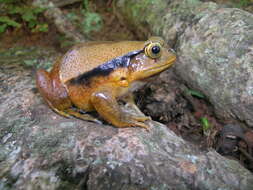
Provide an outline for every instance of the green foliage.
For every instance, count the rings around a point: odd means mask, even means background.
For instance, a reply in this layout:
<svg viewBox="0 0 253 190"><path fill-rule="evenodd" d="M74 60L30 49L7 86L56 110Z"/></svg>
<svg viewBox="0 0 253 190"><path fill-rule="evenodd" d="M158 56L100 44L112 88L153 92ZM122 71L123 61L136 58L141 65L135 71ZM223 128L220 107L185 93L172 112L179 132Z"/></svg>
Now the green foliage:
<svg viewBox="0 0 253 190"><path fill-rule="evenodd" d="M200 120L202 124L203 130L206 131L210 129L210 125L208 119L204 117L203 116Z"/></svg>
<svg viewBox="0 0 253 190"><path fill-rule="evenodd" d="M240 8L241 8L249 6L252 2L251 0L238 0L240 1L236 0L233 0L235 7Z"/></svg>
<svg viewBox="0 0 253 190"><path fill-rule="evenodd" d="M86 34L88 34L94 31L98 31L102 28L103 24L103 20L100 14L97 13L92 10L92 7L95 5L90 3L92 2L88 0L83 0L82 3L82 8L80 12L70 12L65 16L72 22L73 22L81 27L80 29Z"/></svg>
<svg viewBox="0 0 253 190"><path fill-rule="evenodd" d="M202 117L201 119L200 117L200 121L202 125L202 128L204 135L208 136L212 127L209 122L207 118L206 117Z"/></svg>
<svg viewBox="0 0 253 190"><path fill-rule="evenodd" d="M24 60L21 62L24 66L29 67L35 68L37 69L42 68L48 71L51 69L53 63L49 61L40 62L36 59L28 59Z"/></svg>
<svg viewBox="0 0 253 190"><path fill-rule="evenodd" d="M56 37L58 42L59 40L60 44L60 47L63 48L69 47L73 46L76 42L71 39L70 39L63 35L57 35Z"/></svg>
<svg viewBox="0 0 253 190"><path fill-rule="evenodd" d="M66 15L66 16L69 20L74 21L78 21L79 18L78 17L75 13L71 12Z"/></svg>
<svg viewBox="0 0 253 190"><path fill-rule="evenodd" d="M36 59L32 60L24 60L23 63L25 66L32 66L36 65L37 61Z"/></svg>
<svg viewBox="0 0 253 190"><path fill-rule="evenodd" d="M83 21L82 22L82 28L84 32L84 33L88 34L93 31L98 31L102 28L103 24L102 18L101 15L92 11L91 10L89 5L89 1L87 0L83 0L83 8L82 13L84 17Z"/></svg>
<svg viewBox="0 0 253 190"><path fill-rule="evenodd" d="M83 31L87 34L93 31L99 31L102 27L102 20L101 16L97 13L93 12L87 12L85 13L84 14L84 19L82 23Z"/></svg>
<svg viewBox="0 0 253 190"><path fill-rule="evenodd" d="M25 4L20 0L14 1L16 0L0 0L2 12L3 12L4 16L0 16L0 33L3 33L8 27L19 28L21 27L21 23L22 23L28 27L32 32L47 32L48 30L48 24L39 22L39 15L45 11L45 9L36 7L33 7Z"/></svg>
<svg viewBox="0 0 253 190"><path fill-rule="evenodd" d="M8 26L16 27L19 28L20 26L20 24L15 21L11 19L7 16L0 16L0 33L3 33L6 29Z"/></svg>
<svg viewBox="0 0 253 190"><path fill-rule="evenodd" d="M196 97L201 98L202 98L202 99L206 97L201 93L197 91L188 89L187 92L189 94Z"/></svg>

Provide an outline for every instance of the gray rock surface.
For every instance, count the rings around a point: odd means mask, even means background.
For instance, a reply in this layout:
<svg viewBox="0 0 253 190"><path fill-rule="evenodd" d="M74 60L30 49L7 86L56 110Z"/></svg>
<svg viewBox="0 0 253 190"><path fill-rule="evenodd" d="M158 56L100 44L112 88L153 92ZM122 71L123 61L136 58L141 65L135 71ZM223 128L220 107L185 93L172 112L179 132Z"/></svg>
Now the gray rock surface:
<svg viewBox="0 0 253 190"><path fill-rule="evenodd" d="M188 27L179 39L178 50L180 64L177 65L177 71L185 81L191 81L189 84L195 88L201 90L215 107L217 113L222 116L236 118L249 126L253 127L253 15L237 9L232 9L224 8L205 14L196 24L191 27Z"/></svg>
<svg viewBox="0 0 253 190"><path fill-rule="evenodd" d="M239 121L249 127L253 127L253 35L253 15L243 10L230 8L221 8L213 2L203 3L198 0L179 0L175 1L167 0L149 1L141 0L137 2L133 0L119 0L117 6L119 11L125 15L127 21L141 31L146 27L150 30L143 31L144 34L152 33L152 35L162 35L177 51L178 57L178 61L175 66L177 74L183 79L188 86L200 91L205 95L215 108L217 115L224 119L234 119Z"/></svg>
<svg viewBox="0 0 253 190"><path fill-rule="evenodd" d="M139 128L132 128L118 129L108 125L100 125L71 118L64 118L51 111L41 98L34 85L34 72L20 63L27 62L37 59L34 63L35 67L41 62L51 62L44 58L51 58L47 51L40 51L36 55L36 51L23 49L16 52L4 53L1 50L0 75L0 180L0 189L37 189L68 189L109 190L113 189L117 190L162 189L249 189L253 189L253 175L236 161L225 159L214 151L201 152L196 148L175 135L163 125L153 121L148 121L151 128L149 134L146 130ZM32 54L35 58L29 57Z"/></svg>

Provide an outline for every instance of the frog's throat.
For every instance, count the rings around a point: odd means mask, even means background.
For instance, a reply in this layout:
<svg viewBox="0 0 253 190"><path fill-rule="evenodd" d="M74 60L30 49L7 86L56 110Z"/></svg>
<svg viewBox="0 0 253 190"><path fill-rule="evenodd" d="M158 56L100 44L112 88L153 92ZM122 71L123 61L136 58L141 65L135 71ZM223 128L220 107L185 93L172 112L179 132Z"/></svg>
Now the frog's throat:
<svg viewBox="0 0 253 190"><path fill-rule="evenodd" d="M143 52L143 50L138 50L140 51L134 51L130 52L123 56L117 57L109 61L102 64L97 67L78 76L69 80L68 82L72 84L86 84L94 77L103 76L107 76L112 72L118 68L127 67L129 66L131 58Z"/></svg>

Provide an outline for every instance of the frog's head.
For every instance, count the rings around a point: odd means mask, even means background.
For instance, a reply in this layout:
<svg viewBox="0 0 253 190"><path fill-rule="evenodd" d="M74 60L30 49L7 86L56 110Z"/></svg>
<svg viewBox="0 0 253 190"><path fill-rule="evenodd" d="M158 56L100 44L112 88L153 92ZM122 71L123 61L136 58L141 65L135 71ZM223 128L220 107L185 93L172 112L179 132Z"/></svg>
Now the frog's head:
<svg viewBox="0 0 253 190"><path fill-rule="evenodd" d="M161 72L165 70L171 66L174 62L176 59L175 52L171 49L165 44L163 39L159 37L153 37L144 43L144 47L142 51L131 59L130 63L128 67L129 73L130 71L128 80L133 82L134 81L145 79Z"/></svg>
<svg viewBox="0 0 253 190"><path fill-rule="evenodd" d="M75 70L74 75L70 81L73 84L91 84L92 81L103 83L111 83L118 87L128 87L129 84L148 78L165 70L171 66L175 60L176 57L172 50L167 47L163 40L159 37L151 37L147 42L137 41L109 42L94 43L87 43L83 50L76 51L83 56L78 56L79 59L74 59L76 56L69 56L70 61L72 60L76 61L75 64L67 64L65 71L73 69L72 66L74 65ZM94 56L89 57L89 53ZM80 66L76 68L79 63Z"/></svg>

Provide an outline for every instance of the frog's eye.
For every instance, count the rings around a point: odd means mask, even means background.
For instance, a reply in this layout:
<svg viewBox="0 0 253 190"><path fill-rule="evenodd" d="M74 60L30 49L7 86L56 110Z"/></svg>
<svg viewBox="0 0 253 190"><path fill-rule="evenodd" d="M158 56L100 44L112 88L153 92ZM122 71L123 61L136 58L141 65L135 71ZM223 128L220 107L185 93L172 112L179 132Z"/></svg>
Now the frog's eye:
<svg viewBox="0 0 253 190"><path fill-rule="evenodd" d="M145 48L145 55L151 58L156 59L154 58L159 58L161 55L161 47L160 43L152 43L148 44Z"/></svg>

